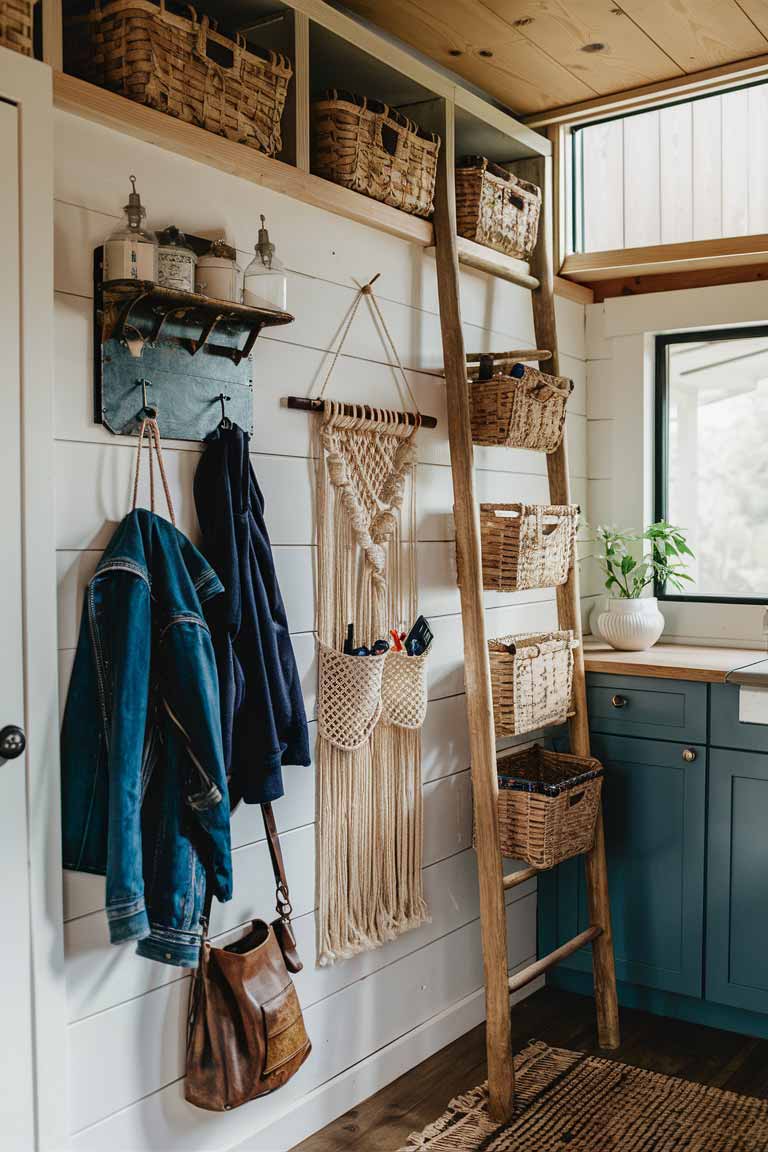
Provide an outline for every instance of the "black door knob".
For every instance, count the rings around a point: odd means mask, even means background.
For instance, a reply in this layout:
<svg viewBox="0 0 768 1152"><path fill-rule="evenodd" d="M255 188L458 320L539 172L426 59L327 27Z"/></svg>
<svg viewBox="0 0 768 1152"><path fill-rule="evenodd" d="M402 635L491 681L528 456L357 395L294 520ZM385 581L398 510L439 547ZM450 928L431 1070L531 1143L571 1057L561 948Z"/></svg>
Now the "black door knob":
<svg viewBox="0 0 768 1152"><path fill-rule="evenodd" d="M0 759L7 760L13 759L20 756L24 753L26 745L25 735L22 729L14 725L8 725L0 729Z"/></svg>

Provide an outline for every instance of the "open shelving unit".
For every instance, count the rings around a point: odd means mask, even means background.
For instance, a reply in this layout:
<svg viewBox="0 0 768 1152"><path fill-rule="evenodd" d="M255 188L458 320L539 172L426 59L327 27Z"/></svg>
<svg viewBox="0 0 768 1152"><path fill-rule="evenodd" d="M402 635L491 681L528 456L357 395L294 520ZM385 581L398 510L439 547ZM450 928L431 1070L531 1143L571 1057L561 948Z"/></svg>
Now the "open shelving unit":
<svg viewBox="0 0 768 1152"><path fill-rule="evenodd" d="M283 117L283 147L279 156L274 158L69 75L62 55L61 8L65 0L43 0L43 56L54 68L54 102L59 109L89 119L323 209L389 233L426 249L435 245L432 222L420 219L314 175L311 170L310 107L312 97L331 86L361 92L403 110L426 128L448 125L442 132L444 151L452 158L477 152L497 161L512 162L551 154L549 140L378 34L319 0L215 0L204 6L229 29L241 28L249 42L286 53L293 62L294 72ZM527 264L465 240L459 240L460 263L531 289L536 286ZM583 303L591 302L592 293L578 284L557 281L556 292Z"/></svg>

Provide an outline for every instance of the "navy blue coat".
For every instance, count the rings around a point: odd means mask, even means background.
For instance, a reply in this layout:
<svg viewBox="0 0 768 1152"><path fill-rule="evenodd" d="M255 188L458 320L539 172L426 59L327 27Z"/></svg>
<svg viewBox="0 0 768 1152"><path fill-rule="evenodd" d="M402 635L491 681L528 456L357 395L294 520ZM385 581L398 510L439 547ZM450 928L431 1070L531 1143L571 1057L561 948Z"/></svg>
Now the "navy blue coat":
<svg viewBox="0 0 768 1152"><path fill-rule="evenodd" d="M264 501L249 459L249 436L236 425L228 429L219 429L209 437L195 477L194 490L197 513L203 536L203 551L224 584L225 595L206 605L206 616L213 635L220 686L223 747L233 806L240 797L248 803L266 803L283 795L282 765L310 765L309 739L301 686L264 517Z"/></svg>

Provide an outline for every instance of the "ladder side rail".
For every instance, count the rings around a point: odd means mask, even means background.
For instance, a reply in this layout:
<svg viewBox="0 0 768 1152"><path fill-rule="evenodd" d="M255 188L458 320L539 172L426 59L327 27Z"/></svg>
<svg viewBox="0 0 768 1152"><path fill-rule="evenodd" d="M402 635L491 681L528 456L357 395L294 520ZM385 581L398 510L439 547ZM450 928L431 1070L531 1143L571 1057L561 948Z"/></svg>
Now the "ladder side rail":
<svg viewBox="0 0 768 1152"><path fill-rule="evenodd" d="M486 1035L490 1113L498 1121L511 1117L514 1101L514 1068L511 1048L505 894L498 825L495 735L483 596L479 514L475 491L473 451L464 341L461 320L454 181L454 157L449 143L452 139L452 106L444 104L446 121L438 168L434 219L436 256L454 503L454 515L464 646L465 684L475 821L486 1010Z"/></svg>
<svg viewBox="0 0 768 1152"><path fill-rule="evenodd" d="M586 881L590 924L601 929L592 946L594 984L600 1046L609 1049L619 1047L620 1039L614 956L608 886L603 815L599 809L594 847L585 857ZM538 241L531 264L531 271L539 281L539 288L532 292L534 328L537 347L551 349L552 355L548 368L555 375L559 374L559 358L556 331L553 254L552 177L552 162L550 158L541 157L516 163L512 166L517 175L538 185L542 190L542 209ZM569 721L571 748L575 755L590 756L590 743L583 647L581 643L574 653L573 700L574 713ZM574 636L581 641L581 618L578 565L575 557L567 583L557 588L557 608L560 629L573 629ZM557 451L546 456L551 501L554 505L571 503L566 440L565 436Z"/></svg>

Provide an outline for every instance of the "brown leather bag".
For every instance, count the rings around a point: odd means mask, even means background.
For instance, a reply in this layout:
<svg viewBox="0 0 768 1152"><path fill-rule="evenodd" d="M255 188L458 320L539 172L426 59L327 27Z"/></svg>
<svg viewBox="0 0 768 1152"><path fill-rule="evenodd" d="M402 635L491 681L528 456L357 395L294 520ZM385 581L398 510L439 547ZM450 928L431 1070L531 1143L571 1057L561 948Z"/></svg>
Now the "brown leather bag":
<svg viewBox="0 0 768 1152"><path fill-rule="evenodd" d="M214 947L207 938L211 899L207 895L204 913L204 933L200 964L193 977L189 1004L185 1096L188 1102L210 1111L228 1110L279 1088L293 1076L310 1054L311 1044L306 1033L300 1004L289 973L302 970L290 922L291 906L280 845L271 804L263 804L262 810L277 888L277 918L271 925L255 919L240 938L222 947Z"/></svg>

